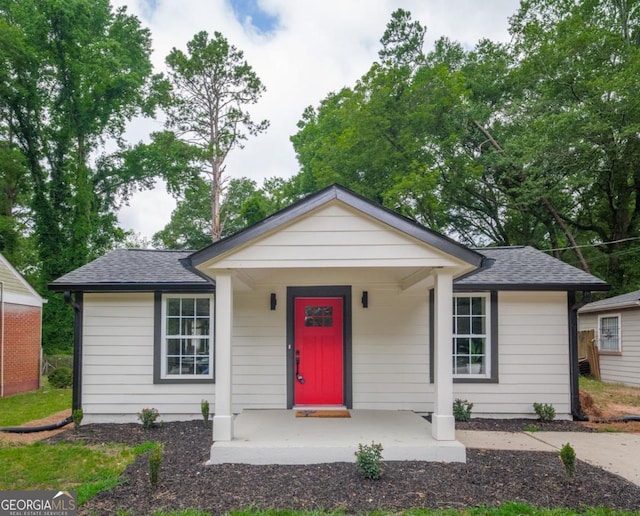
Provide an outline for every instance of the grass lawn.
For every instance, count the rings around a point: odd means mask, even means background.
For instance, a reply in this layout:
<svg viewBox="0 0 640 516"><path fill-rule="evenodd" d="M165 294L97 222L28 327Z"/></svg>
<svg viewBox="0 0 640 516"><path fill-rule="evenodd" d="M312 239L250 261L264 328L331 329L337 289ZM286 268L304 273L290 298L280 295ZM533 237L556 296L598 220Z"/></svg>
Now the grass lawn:
<svg viewBox="0 0 640 516"><path fill-rule="evenodd" d="M38 391L10 396L5 398L0 398L0 427L9 426L18 426L26 422L47 417L52 414L71 408L72 393L72 389L59 389L50 387L46 377L42 378L42 386Z"/></svg>
<svg viewBox="0 0 640 516"><path fill-rule="evenodd" d="M78 444L59 443L55 444L36 443L25 446L0 446L0 490L76 490L78 494L78 501L80 505L99 492L113 487L118 484L120 476L128 464L134 460L135 456L151 448L154 443L148 443L132 448L121 445L110 445L90 446Z"/></svg>
<svg viewBox="0 0 640 516"><path fill-rule="evenodd" d="M611 403L626 405L633 407L640 407L640 388L631 387L618 384L605 383L590 377L581 376L579 380L579 388L589 393L598 407L602 409L606 408Z"/></svg>

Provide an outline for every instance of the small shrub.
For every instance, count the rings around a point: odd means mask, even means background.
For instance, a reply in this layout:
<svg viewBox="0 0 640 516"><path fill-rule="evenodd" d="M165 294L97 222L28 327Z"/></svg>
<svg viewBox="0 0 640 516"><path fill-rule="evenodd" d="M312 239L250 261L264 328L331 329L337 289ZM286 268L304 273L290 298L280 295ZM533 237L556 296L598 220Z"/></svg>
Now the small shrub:
<svg viewBox="0 0 640 516"><path fill-rule="evenodd" d="M74 409L72 413L72 418L74 425L74 429L77 431L80 426L83 418L83 410L81 409Z"/></svg>
<svg viewBox="0 0 640 516"><path fill-rule="evenodd" d="M49 384L56 388L68 388L72 386L73 380L73 372L71 368L63 366L60 366L53 370L48 376Z"/></svg>
<svg viewBox="0 0 640 516"><path fill-rule="evenodd" d="M535 412L538 416L539 420L544 423L554 421L556 413L552 405L546 404L534 403L533 406Z"/></svg>
<svg viewBox="0 0 640 516"><path fill-rule="evenodd" d="M209 402L207 400L203 399L202 401L201 399L201 412L203 417L203 421L206 428L207 425L209 420L210 408Z"/></svg>
<svg viewBox="0 0 640 516"><path fill-rule="evenodd" d="M146 408L138 413L138 419L141 421L143 428L148 429L154 427L159 416L160 415L157 409L153 408Z"/></svg>
<svg viewBox="0 0 640 516"><path fill-rule="evenodd" d="M473 403L471 403L466 400L459 399L455 399L453 406L453 414L455 421L460 422L466 422L470 421L473 405Z"/></svg>
<svg viewBox="0 0 640 516"><path fill-rule="evenodd" d="M540 430L540 428L536 425L532 424L531 424L524 425L523 430L523 431L528 432L536 432Z"/></svg>
<svg viewBox="0 0 640 516"><path fill-rule="evenodd" d="M151 485L155 488L159 480L160 472L162 464L163 456L163 447L162 443L155 443L155 444L150 453L149 458L149 477Z"/></svg>
<svg viewBox="0 0 640 516"><path fill-rule="evenodd" d="M565 468L566 473L568 478L573 478L575 473L576 455L575 451L569 443L564 444L559 453L560 458Z"/></svg>
<svg viewBox="0 0 640 516"><path fill-rule="evenodd" d="M355 452L356 458L356 468L368 479L375 480L379 479L382 473L381 460L382 462L382 452L383 448L381 444L372 442L371 445L358 444L358 452Z"/></svg>

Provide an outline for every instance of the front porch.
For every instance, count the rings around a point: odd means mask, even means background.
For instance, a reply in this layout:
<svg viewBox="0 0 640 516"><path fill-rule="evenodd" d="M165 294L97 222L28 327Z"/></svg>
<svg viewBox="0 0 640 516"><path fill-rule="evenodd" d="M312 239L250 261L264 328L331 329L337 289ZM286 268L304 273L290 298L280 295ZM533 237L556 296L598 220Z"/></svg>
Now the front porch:
<svg viewBox="0 0 640 516"><path fill-rule="evenodd" d="M465 446L454 440L437 440L432 437L431 424L422 417L411 411L365 410L350 410L351 418L327 418L297 417L294 410L243 410L233 421L234 440L213 442L209 464L237 463L256 464L305 464L339 462L354 462L358 444L380 443L383 447L383 460L388 461L417 460L421 461L466 462Z"/></svg>

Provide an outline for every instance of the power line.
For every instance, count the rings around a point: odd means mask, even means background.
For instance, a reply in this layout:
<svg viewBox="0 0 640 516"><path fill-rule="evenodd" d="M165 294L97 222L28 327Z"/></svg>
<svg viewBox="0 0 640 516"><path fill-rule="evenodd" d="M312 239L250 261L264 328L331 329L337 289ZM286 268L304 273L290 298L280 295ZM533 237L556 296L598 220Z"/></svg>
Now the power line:
<svg viewBox="0 0 640 516"><path fill-rule="evenodd" d="M592 244L587 244L550 249L543 250L543 252L548 252L568 250L579 248L595 247L612 244L620 243L630 241L640 240L640 236L638 237L631 237L617 240L613 241L596 243Z"/></svg>

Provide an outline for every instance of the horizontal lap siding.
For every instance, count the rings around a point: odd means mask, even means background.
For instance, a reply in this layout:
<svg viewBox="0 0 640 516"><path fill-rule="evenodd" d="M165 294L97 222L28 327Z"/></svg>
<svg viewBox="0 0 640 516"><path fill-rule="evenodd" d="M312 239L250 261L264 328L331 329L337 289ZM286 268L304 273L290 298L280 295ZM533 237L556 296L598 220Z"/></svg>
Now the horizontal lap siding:
<svg viewBox="0 0 640 516"><path fill-rule="evenodd" d="M499 332L499 384L473 384L455 383L453 397L465 399L474 403L473 414L477 417L500 417L533 416L533 402L553 404L559 418L567 418L570 413L570 395L569 380L567 295L563 292L498 292Z"/></svg>
<svg viewBox="0 0 640 516"><path fill-rule="evenodd" d="M265 409L286 408L286 291L282 286L277 289L259 289L249 292L235 292L234 297L234 324L232 342L232 399L234 412L238 412L242 409ZM270 310L269 294L275 290L277 292L278 304L276 311Z"/></svg>
<svg viewBox="0 0 640 516"><path fill-rule="evenodd" d="M208 398L214 410L214 384L153 384L154 297L152 293L126 293L122 294L84 294L83 366L83 378L82 407L88 421L128 420L135 421L141 408L157 408L163 420L188 419L200 415L200 401Z"/></svg>
<svg viewBox="0 0 640 516"><path fill-rule="evenodd" d="M617 383L640 387L640 309L627 309L607 312L603 312L602 315L621 314L621 355L611 355L601 354L599 358L600 363L601 379L606 382ZM580 330L595 329L597 339L598 313L588 313L580 316L579 325Z"/></svg>
<svg viewBox="0 0 640 516"><path fill-rule="evenodd" d="M391 289L369 289L369 308L363 309L359 301L359 292L367 286L355 286L354 291L353 322L353 405L355 409L402 409L426 412L430 397L429 393L428 318L427 292L411 295Z"/></svg>

